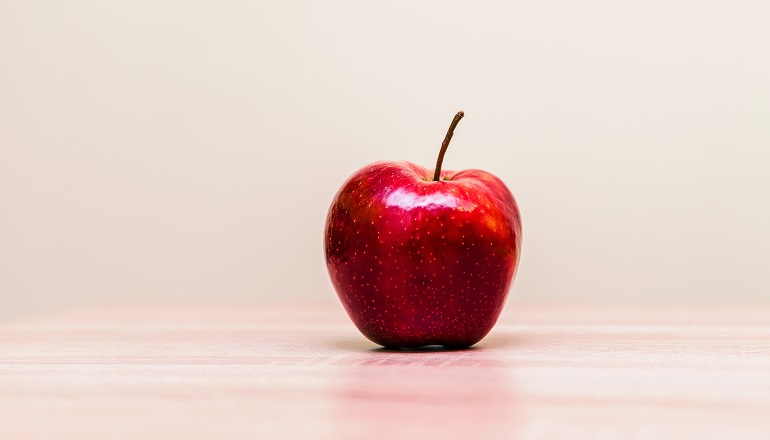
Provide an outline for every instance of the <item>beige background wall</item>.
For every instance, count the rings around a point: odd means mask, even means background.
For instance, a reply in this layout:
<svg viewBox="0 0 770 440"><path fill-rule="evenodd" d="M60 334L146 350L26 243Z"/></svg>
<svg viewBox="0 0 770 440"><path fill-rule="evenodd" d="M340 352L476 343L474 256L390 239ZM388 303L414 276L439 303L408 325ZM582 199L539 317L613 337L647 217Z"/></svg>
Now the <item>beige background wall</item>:
<svg viewBox="0 0 770 440"><path fill-rule="evenodd" d="M15 316L63 307L116 302L334 300L323 262L321 246L323 219L334 192L354 170L376 159L404 159L431 166L453 112L466 111L445 162L447 169L482 168L502 176L519 200L525 223L523 260L512 298L518 301L635 302L770 301L770 1L606 1L462 2L10 1L0 1L0 316Z"/></svg>

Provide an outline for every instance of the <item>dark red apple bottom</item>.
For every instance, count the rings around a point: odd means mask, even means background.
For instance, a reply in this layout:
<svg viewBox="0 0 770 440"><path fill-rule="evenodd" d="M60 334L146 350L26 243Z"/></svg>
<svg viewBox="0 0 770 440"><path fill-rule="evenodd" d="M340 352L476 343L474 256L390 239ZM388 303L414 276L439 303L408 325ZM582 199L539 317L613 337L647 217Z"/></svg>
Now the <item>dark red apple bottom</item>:
<svg viewBox="0 0 770 440"><path fill-rule="evenodd" d="M468 347L480 341L493 327L501 312L517 269L521 244L521 220L516 202L503 182L491 174L477 170L442 172L441 181L432 181L427 169L407 162L378 162L362 168L346 182L335 197L327 218L324 243L327 267L334 287L352 321L369 340L386 347L405 348L440 345L450 348Z"/></svg>

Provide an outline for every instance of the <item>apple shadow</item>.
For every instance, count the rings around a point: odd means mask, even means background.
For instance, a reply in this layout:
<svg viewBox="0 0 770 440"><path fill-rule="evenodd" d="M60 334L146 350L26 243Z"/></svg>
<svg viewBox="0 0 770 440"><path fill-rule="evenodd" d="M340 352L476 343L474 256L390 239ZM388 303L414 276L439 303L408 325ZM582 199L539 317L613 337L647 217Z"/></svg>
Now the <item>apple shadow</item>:
<svg viewBox="0 0 770 440"><path fill-rule="evenodd" d="M421 347L411 348L384 347L376 344L363 337L357 338L347 338L328 341L329 346L346 351L353 352L364 352L384 354L404 353L402 354L418 353L461 352L471 352L492 349L503 349L514 348L518 346L522 346L525 342L521 335L511 332L494 332L475 345L468 347L456 347L437 345L430 345Z"/></svg>
<svg viewBox="0 0 770 440"><path fill-rule="evenodd" d="M472 346L466 347L435 345L431 345L420 347L407 348L391 347L377 347L370 349L370 352L377 353L425 353L475 351L490 349L503 349L512 348L524 345L523 336L513 332L501 332L494 332Z"/></svg>
<svg viewBox="0 0 770 440"><path fill-rule="evenodd" d="M475 346L465 347L450 347L439 345L428 345L428 346L409 348L383 347L376 347L368 350L373 353L427 353L446 352L469 351L478 350L479 348Z"/></svg>
<svg viewBox="0 0 770 440"><path fill-rule="evenodd" d="M429 353L479 350L478 346L462 347L448 347L440 345L430 345L421 347L409 348L387 347L380 346L364 338L359 339L340 339L329 341L327 344L337 349L348 351L378 353Z"/></svg>

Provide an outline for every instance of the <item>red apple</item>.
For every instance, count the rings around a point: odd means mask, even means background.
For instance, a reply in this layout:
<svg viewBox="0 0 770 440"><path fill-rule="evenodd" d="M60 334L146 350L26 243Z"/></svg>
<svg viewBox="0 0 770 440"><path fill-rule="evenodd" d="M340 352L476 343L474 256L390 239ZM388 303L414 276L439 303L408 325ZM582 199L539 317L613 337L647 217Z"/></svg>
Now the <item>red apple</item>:
<svg viewBox="0 0 770 440"><path fill-rule="evenodd" d="M368 339L383 346L404 348L438 345L455 348L468 347L478 342L491 330L499 316L516 273L521 247L521 219L516 201L504 183L494 175L481 170L441 171L444 153L463 112L459 112L453 120L442 146L433 176L426 168L407 162L378 162L365 166L350 177L335 196L326 221L324 244L327 268L333 285L351 320Z"/></svg>

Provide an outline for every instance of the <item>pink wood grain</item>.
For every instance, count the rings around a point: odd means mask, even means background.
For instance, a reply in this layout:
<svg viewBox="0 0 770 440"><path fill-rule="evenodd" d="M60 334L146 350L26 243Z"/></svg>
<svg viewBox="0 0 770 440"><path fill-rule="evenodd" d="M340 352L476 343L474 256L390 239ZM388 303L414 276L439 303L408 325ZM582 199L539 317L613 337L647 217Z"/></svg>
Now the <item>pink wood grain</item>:
<svg viewBox="0 0 770 440"><path fill-rule="evenodd" d="M623 307L525 306L510 304L494 331L474 349L459 351L387 351L376 348L357 332L337 304L318 305L250 306L236 305L129 307L74 312L32 320L0 324L0 439L169 438L473 438L539 439L770 438L770 307Z"/></svg>

